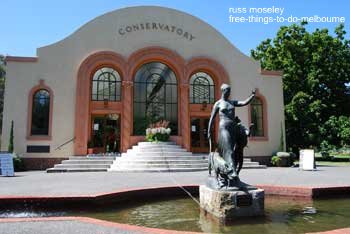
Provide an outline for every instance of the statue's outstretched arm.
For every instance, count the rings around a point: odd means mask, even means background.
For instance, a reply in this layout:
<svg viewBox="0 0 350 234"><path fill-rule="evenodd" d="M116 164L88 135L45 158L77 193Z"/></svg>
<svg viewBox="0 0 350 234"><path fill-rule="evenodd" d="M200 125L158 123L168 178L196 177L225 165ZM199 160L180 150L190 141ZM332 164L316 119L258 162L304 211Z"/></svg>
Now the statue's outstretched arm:
<svg viewBox="0 0 350 234"><path fill-rule="evenodd" d="M219 106L217 101L214 105L214 107L213 107L211 115L208 126L208 132L207 136L209 140L211 137L211 128L216 115L219 110Z"/></svg>
<svg viewBox="0 0 350 234"><path fill-rule="evenodd" d="M235 106L239 107L248 105L253 99L255 96L256 90L255 88L252 92L252 93L246 100L242 101L237 101L235 104Z"/></svg>

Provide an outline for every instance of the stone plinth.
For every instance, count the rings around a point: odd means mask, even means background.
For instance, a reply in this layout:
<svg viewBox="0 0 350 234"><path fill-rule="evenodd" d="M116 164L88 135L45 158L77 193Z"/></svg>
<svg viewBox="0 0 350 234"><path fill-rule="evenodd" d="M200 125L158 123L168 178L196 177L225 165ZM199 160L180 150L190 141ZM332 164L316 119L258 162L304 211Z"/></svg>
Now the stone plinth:
<svg viewBox="0 0 350 234"><path fill-rule="evenodd" d="M200 185L200 202L201 208L208 212L223 222L233 220L237 217L259 216L264 215L264 190L260 189L248 189L244 190L239 188L227 190L219 190L210 188L206 185Z"/></svg>

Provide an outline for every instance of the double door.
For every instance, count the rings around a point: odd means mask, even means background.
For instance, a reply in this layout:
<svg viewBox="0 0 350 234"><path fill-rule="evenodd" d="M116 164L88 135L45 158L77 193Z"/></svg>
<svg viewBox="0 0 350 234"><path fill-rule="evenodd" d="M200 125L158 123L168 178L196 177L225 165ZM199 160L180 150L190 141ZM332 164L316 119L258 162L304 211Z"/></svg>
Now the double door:
<svg viewBox="0 0 350 234"><path fill-rule="evenodd" d="M208 132L209 117L192 117L191 120L191 144L192 152L197 153L208 153L209 151L209 143L208 136L207 132ZM211 130L211 134L212 138L214 138L214 123Z"/></svg>
<svg viewBox="0 0 350 234"><path fill-rule="evenodd" d="M109 114L105 115L93 115L92 118L92 136L91 136L95 153L115 153L120 151L120 115L116 114Z"/></svg>

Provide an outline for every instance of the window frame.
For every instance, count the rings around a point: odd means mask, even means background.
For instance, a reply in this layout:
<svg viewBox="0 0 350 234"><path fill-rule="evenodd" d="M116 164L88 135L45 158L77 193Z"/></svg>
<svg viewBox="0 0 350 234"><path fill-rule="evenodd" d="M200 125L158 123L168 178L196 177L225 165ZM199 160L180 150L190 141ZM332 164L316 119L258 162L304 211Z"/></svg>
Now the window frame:
<svg viewBox="0 0 350 234"><path fill-rule="evenodd" d="M191 92L193 96L194 93L194 90L195 86L204 86L208 87L209 98L209 102L205 103L206 104L214 104L215 102L215 88L216 88L214 80L212 76L208 73L204 71L195 71L189 78L189 89L190 87L189 94L189 103L192 104L203 104L203 102L195 102L195 98L191 96ZM200 84L195 85L194 83L197 79L201 79L199 78L206 79L208 85L198 85ZM198 76L196 75L200 73L203 73L207 76L201 76L203 75ZM207 79L210 78L211 80ZM211 91L212 89L212 93Z"/></svg>
<svg viewBox="0 0 350 234"><path fill-rule="evenodd" d="M171 136L178 136L180 131L179 127L180 123L179 122L179 85L178 78L173 68L168 64L162 61L154 60L141 64L135 72L133 79L133 112L132 110L133 125L132 136L139 136L135 129L135 108L139 108L148 101L147 95L149 91L147 89L149 84L151 86L156 85L156 82L153 80L154 76L158 76L159 79L165 78L161 74L155 73L154 70L162 69L166 67L172 74L169 76L165 76L166 79L163 87L164 91L164 102L159 104L164 104L164 115L165 117L169 107L166 106L171 105L170 110L173 114L174 111L176 115L176 130L172 129ZM138 92L135 90L144 85L146 89L144 94L146 98L140 100L141 96L137 96ZM149 73L146 80L139 80L141 76L138 72ZM171 123L169 127L172 128L171 124L175 124L175 120L173 123L171 120L163 118ZM153 67L152 64L157 64L157 63L161 64L161 67ZM167 94L167 89L171 88L170 89L171 93L170 98Z"/></svg>
<svg viewBox="0 0 350 234"><path fill-rule="evenodd" d="M27 140L51 140L52 138L52 126L53 106L54 95L51 88L45 84L44 80L40 80L38 85L34 86L30 91L28 97L28 109L27 126ZM45 90L48 92L49 96L49 117L48 130L48 134L46 135L32 135L32 123L33 107L34 97L36 93L41 90Z"/></svg>
<svg viewBox="0 0 350 234"><path fill-rule="evenodd" d="M113 67L111 66L105 65L107 66L102 66L95 70L95 71L92 76L91 81L90 96L90 100L94 102L102 102L106 101L104 97L105 97L105 93L104 90L102 94L103 99L101 100L98 99L99 95L99 91L98 87L101 85L104 86L106 82L107 84L108 82L109 92L107 101L110 102L120 102L122 99L122 78L119 71ZM100 78L106 74L106 73L111 74L108 78L109 79L108 81L104 80L100 80ZM115 94L111 96L111 84L115 84ZM96 93L94 93L94 89L93 91L95 81L97 86ZM116 79L114 80L116 81L111 81L111 76ZM103 69L108 69L107 71L103 71ZM111 97L115 97L112 100ZM99 72L101 74L96 74ZM96 98L93 97L96 96Z"/></svg>
<svg viewBox="0 0 350 234"><path fill-rule="evenodd" d="M266 98L257 90L255 97L255 98L259 99L261 103L262 113L262 119L263 135L261 136L250 136L249 139L253 141L268 141L269 137L268 136L268 124L267 105ZM252 122L252 104L250 103L248 107L248 120L249 126Z"/></svg>

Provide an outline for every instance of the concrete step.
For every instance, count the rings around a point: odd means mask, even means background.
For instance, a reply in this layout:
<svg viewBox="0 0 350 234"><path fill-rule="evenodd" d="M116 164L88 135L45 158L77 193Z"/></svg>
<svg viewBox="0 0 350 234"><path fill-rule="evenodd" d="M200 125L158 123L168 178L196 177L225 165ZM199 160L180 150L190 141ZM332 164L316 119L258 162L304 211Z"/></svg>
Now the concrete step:
<svg viewBox="0 0 350 234"><path fill-rule="evenodd" d="M127 152L127 153L132 152L142 152L146 151L155 152L187 152L189 151L185 151L187 150L179 147L173 147L169 148L159 147L143 148L137 147L134 146L132 149L128 149Z"/></svg>
<svg viewBox="0 0 350 234"><path fill-rule="evenodd" d="M55 169L70 168L82 168L86 169L93 168L106 169L110 168L111 164L58 164L54 166Z"/></svg>
<svg viewBox="0 0 350 234"><path fill-rule="evenodd" d="M116 172L189 172L198 171L202 171L209 170L206 168L156 168L158 169L150 168L122 168L124 169L113 170L115 169L110 169L107 171Z"/></svg>
<svg viewBox="0 0 350 234"><path fill-rule="evenodd" d="M154 156L160 156L158 157L165 156L192 156L194 155L190 152L141 152L136 153L132 152L133 153L128 152L130 153L122 154L122 158L124 156L133 157L137 157Z"/></svg>
<svg viewBox="0 0 350 234"><path fill-rule="evenodd" d="M188 156L140 156L126 155L119 158L116 158L116 161L127 159L125 160L200 160L209 159L206 157Z"/></svg>
<svg viewBox="0 0 350 234"><path fill-rule="evenodd" d="M206 160L151 160L153 161L147 160L120 160L116 162L118 163L116 164L126 164L130 163L137 164L157 164L161 163L174 164L179 164L183 163L184 164L201 163L208 163L208 161Z"/></svg>
<svg viewBox="0 0 350 234"><path fill-rule="evenodd" d="M73 156L69 157L69 160L113 160L117 157L115 156Z"/></svg>
<svg viewBox="0 0 350 234"><path fill-rule="evenodd" d="M116 162L115 165L129 165L127 166L135 165L135 166L139 165L143 165L148 164L146 165L160 164L171 165L184 164L188 164L192 165L197 164L204 164L208 165L208 161L206 160L165 160L167 161L161 160L151 160L153 161L145 160L120 160ZM267 167L263 165L259 165L259 163L255 162L246 162L242 164L244 168L261 167Z"/></svg>
<svg viewBox="0 0 350 234"><path fill-rule="evenodd" d="M60 163L63 164L112 164L114 160L97 160L89 159L91 160L87 159L84 159L80 160L64 160Z"/></svg>
<svg viewBox="0 0 350 234"><path fill-rule="evenodd" d="M173 145L178 146L175 142L169 141L165 142L140 142L136 145L141 146L162 146L166 145L164 146L169 146Z"/></svg>
<svg viewBox="0 0 350 234"><path fill-rule="evenodd" d="M140 166L151 167L172 166L177 167L181 166L188 167L186 166L193 167L194 165L203 166L208 166L208 163L206 162L199 162L188 164L190 163L176 163L158 162L146 162L142 163L128 162L121 162L117 164L114 166L120 167L118 166L122 167L134 165L138 167Z"/></svg>
<svg viewBox="0 0 350 234"><path fill-rule="evenodd" d="M46 170L47 173L51 173L68 172L107 172L108 170L109 169L95 168L51 168Z"/></svg>

